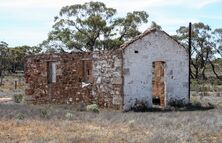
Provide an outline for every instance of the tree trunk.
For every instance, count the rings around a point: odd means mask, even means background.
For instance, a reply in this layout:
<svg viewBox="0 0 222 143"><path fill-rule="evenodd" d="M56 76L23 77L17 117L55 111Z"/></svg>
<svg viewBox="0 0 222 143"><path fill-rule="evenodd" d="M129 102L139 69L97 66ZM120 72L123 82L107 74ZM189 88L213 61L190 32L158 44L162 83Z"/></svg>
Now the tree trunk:
<svg viewBox="0 0 222 143"><path fill-rule="evenodd" d="M213 65L212 61L209 60L209 62L212 68L213 73L214 73L217 78L217 79L222 80L218 74L216 73L214 63Z"/></svg>
<svg viewBox="0 0 222 143"><path fill-rule="evenodd" d="M195 78L195 76L190 67L190 71L189 75L190 73L190 78L193 79Z"/></svg>
<svg viewBox="0 0 222 143"><path fill-rule="evenodd" d="M3 85L3 76L1 76L0 79L0 86Z"/></svg>
<svg viewBox="0 0 222 143"><path fill-rule="evenodd" d="M2 72L2 63L0 66L0 87L2 85L2 81L3 77Z"/></svg>
<svg viewBox="0 0 222 143"><path fill-rule="evenodd" d="M202 80L206 80L207 78L205 74L205 72L206 66L204 66L201 71L201 76Z"/></svg>
<svg viewBox="0 0 222 143"><path fill-rule="evenodd" d="M198 78L199 72L198 66L196 65L192 62L191 63L193 66L195 70L193 74L193 78L196 79ZM190 74L191 74L191 73L190 72Z"/></svg>

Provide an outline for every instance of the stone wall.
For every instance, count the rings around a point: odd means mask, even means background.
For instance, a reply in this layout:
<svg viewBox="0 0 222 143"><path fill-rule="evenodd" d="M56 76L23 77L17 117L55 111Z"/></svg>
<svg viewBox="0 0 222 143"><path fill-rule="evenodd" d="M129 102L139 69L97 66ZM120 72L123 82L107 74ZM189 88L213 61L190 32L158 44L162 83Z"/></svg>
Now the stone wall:
<svg viewBox="0 0 222 143"><path fill-rule="evenodd" d="M86 104L97 103L100 107L121 109L122 105L122 68L121 51L116 51L114 52L90 53L83 53L61 54L44 54L35 56L31 56L26 58L25 71L25 76L27 85L26 94L27 94L26 99L28 102L35 103L44 103L71 104L75 103L82 102ZM48 83L49 74L48 71L48 62L56 62L56 83ZM90 77L86 76L89 80L88 82L84 82L84 72L88 74L88 71L84 71L84 62L88 68L88 63L92 63L92 66L90 68Z"/></svg>
<svg viewBox="0 0 222 143"><path fill-rule="evenodd" d="M25 76L27 85L26 94L27 94L26 99L28 102L37 103L48 103L71 104L77 102L82 102L88 104L93 103L93 98L91 93L92 89L92 84L88 83L84 83L83 78L84 80L83 61L85 59L91 59L91 53L73 53L71 54L44 54L35 56L31 56L26 58L25 71ZM48 62L56 62L56 83L48 83Z"/></svg>
<svg viewBox="0 0 222 143"><path fill-rule="evenodd" d="M129 110L141 103L148 107L148 108L153 106L153 84L153 63L158 62L164 62L163 73L159 79L163 85L160 93L164 92L161 105L165 107L174 103L186 104L189 102L188 93L188 79L189 75L188 66L189 57L184 48L163 31L155 30L145 32L134 39L125 44L117 50L106 52L98 52L88 53L84 52L80 53L62 54L44 54L26 58L25 75L28 86L26 90L27 100L33 103L51 103L72 104L78 102L82 102L86 104L96 103L101 107ZM49 62L54 62L52 67L55 68L55 62L56 64L56 76L49 77ZM56 77L56 82L49 83L48 81L51 77L54 81Z"/></svg>
<svg viewBox="0 0 222 143"><path fill-rule="evenodd" d="M104 106L104 107L120 109L122 108L122 62L121 51L113 51L115 52L98 53L94 53L93 56L94 61L93 64L93 72L94 82L93 89L92 93L95 98L100 106Z"/></svg>

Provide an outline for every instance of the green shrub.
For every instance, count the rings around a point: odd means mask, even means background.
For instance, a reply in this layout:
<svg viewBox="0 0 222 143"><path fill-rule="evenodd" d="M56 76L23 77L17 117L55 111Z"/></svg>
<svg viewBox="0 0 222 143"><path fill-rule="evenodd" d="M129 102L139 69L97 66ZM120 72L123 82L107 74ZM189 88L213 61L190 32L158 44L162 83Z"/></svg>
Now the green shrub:
<svg viewBox="0 0 222 143"><path fill-rule="evenodd" d="M87 105L86 109L88 110L86 111L96 112L94 113L99 113L99 109L97 105L98 104L90 104L92 105Z"/></svg>
<svg viewBox="0 0 222 143"><path fill-rule="evenodd" d="M195 105L200 105L200 104L199 100L195 97L196 98L192 97L191 100L191 104L197 106Z"/></svg>
<svg viewBox="0 0 222 143"><path fill-rule="evenodd" d="M73 113L69 112L68 111L65 115L66 118L71 119L73 117Z"/></svg>
<svg viewBox="0 0 222 143"><path fill-rule="evenodd" d="M128 123L128 127L131 129L135 128L135 120L130 120Z"/></svg>
<svg viewBox="0 0 222 143"><path fill-rule="evenodd" d="M212 85L207 84L200 87L200 92L208 92L213 90L211 86Z"/></svg>
<svg viewBox="0 0 222 143"><path fill-rule="evenodd" d="M17 114L16 119L20 120L24 120L24 118L25 118L23 114Z"/></svg>
<svg viewBox="0 0 222 143"><path fill-rule="evenodd" d="M210 92L221 91L220 86L222 85L222 81L214 77L210 77L206 80L202 80L192 79L191 82L191 91L204 92Z"/></svg>
<svg viewBox="0 0 222 143"><path fill-rule="evenodd" d="M44 118L48 118L50 113L48 109L44 108L45 109L40 109L40 116Z"/></svg>
<svg viewBox="0 0 222 143"><path fill-rule="evenodd" d="M21 94L16 94L18 95L14 95L14 101L17 103L21 103L23 99L23 95Z"/></svg>

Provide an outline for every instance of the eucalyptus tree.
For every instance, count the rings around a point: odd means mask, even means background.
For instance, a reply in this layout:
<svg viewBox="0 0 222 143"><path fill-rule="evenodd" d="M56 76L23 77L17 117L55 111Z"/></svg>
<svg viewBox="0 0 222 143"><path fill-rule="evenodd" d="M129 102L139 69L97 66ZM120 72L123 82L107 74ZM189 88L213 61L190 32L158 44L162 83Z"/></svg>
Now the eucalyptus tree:
<svg viewBox="0 0 222 143"><path fill-rule="evenodd" d="M162 30L162 27L155 22L153 21L152 20L150 28L155 28L161 30Z"/></svg>
<svg viewBox="0 0 222 143"><path fill-rule="evenodd" d="M7 64L6 61L7 56L8 52L8 44L6 42L2 41L0 43L0 85L2 85L3 77L4 77L3 72L5 69Z"/></svg>
<svg viewBox="0 0 222 143"><path fill-rule="evenodd" d="M82 4L77 4L63 7L60 11L59 16L56 16L53 27L48 36L48 39L44 41L41 45L47 48L54 47L61 48L68 47L68 49L75 49L89 51L101 50L108 49L112 49L119 46L126 40L131 38L140 33L138 27L142 24L148 22L148 14L143 11L136 11L127 13L126 17L121 18L116 15L117 11L115 9L107 7L104 3L100 2L89 2Z"/></svg>
<svg viewBox="0 0 222 143"><path fill-rule="evenodd" d="M216 44L217 49L215 50L217 50L217 54L221 55L219 56L222 57L222 28L217 28L219 29L215 29L213 33L214 39L214 40Z"/></svg>
<svg viewBox="0 0 222 143"><path fill-rule="evenodd" d="M200 22L198 23L194 23L192 26L192 44L191 55L192 59L191 60L191 64L193 71L191 71L191 77L196 79L200 78L201 79L205 79L207 78L205 73L207 64L210 63L213 67L213 63L212 60L214 59L215 55L215 46L216 46L213 40L212 39L212 31L209 25L205 25L204 23ZM188 51L188 39L189 31L188 27L184 26L182 26L175 32L177 32L176 39L180 41L187 49ZM217 77L219 76L216 74L214 69L212 68Z"/></svg>

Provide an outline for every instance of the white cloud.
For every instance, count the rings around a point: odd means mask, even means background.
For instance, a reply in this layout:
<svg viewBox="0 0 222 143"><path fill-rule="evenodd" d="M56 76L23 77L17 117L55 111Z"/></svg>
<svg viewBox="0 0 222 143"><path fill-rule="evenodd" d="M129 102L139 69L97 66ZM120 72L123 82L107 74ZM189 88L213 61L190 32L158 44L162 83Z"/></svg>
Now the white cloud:
<svg viewBox="0 0 222 143"><path fill-rule="evenodd" d="M128 9L130 10L135 9L140 10L146 8L164 7L169 6L175 6L182 7L193 8L198 9L203 8L211 4L215 3L222 2L222 0L121 0L121 4L120 5L119 0L114 0L110 1L105 0L105 2L106 2L112 6L121 9Z"/></svg>
<svg viewBox="0 0 222 143"><path fill-rule="evenodd" d="M74 4L79 3L83 3L87 1L88 0L1 0L0 7L3 8L61 8L62 6Z"/></svg>
<svg viewBox="0 0 222 143"><path fill-rule="evenodd" d="M218 15L214 16L216 15L213 15L209 16L202 16L202 18L216 20L222 20L222 16L216 16Z"/></svg>
<svg viewBox="0 0 222 143"><path fill-rule="evenodd" d="M6 24L3 27L0 23L0 40L4 40L10 44L13 43L12 46L24 44L34 45L39 43L46 38L51 26L53 21L53 17L58 14L61 7L67 5L89 2L91 0L0 0L0 14L1 20L3 19L5 23L9 23L10 27ZM150 16L149 20L154 21L161 25L165 31L171 34L178 28L182 25L186 25L190 22L197 22L201 21L197 18L204 18L202 17L198 17L194 14L186 17L180 17L183 15L179 11L176 17L174 14L166 12L166 8L181 8L179 7L189 10L197 10L202 9L214 3L222 2L222 0L94 0L103 2L109 7L115 8L119 13L117 14L123 16L126 12L136 10L143 10L147 11ZM216 19L221 20L221 16L215 16L209 17L206 15L205 19ZM149 26L144 24L140 30L144 30ZM26 22L33 27L25 28ZM22 26L21 28L15 23L19 21ZM40 29L36 29L39 25Z"/></svg>
<svg viewBox="0 0 222 143"><path fill-rule="evenodd" d="M171 15L171 18L169 18L170 16L166 17L158 18L156 21L159 23L163 23L161 24L171 26L184 25L188 25L189 22L196 23L196 22L200 22L200 21L199 19L191 18L184 18L172 17Z"/></svg>
<svg viewBox="0 0 222 143"><path fill-rule="evenodd" d="M36 29L30 28L15 28L11 29L0 29L0 40L7 42L9 45L10 46L26 45L28 45L33 46L38 44L47 38L47 31L45 29L37 28Z"/></svg>
<svg viewBox="0 0 222 143"><path fill-rule="evenodd" d="M211 4L219 2L222 2L221 0L201 0L203 1L198 1L200 2L195 5L192 7L200 9L205 7Z"/></svg>
<svg viewBox="0 0 222 143"><path fill-rule="evenodd" d="M165 31L170 34L174 34L176 33L176 29L177 29L181 26L188 26L189 22L194 23L200 22L201 21L197 18L189 17L179 17L168 14L164 13L166 14L156 13L155 16L151 16L150 18L151 20L156 22L157 24L161 25L162 29Z"/></svg>
<svg viewBox="0 0 222 143"><path fill-rule="evenodd" d="M218 2L222 2L222 0L174 0L121 0L121 3L120 0L95 0L97 1L101 1L105 3L110 6L117 8L126 9L135 9L155 7L173 6L177 5L178 6L190 7L195 8L202 8L209 5L210 4ZM91 1L89 0L1 0L0 7L3 8L61 8L62 6L74 4L79 3L83 3Z"/></svg>

